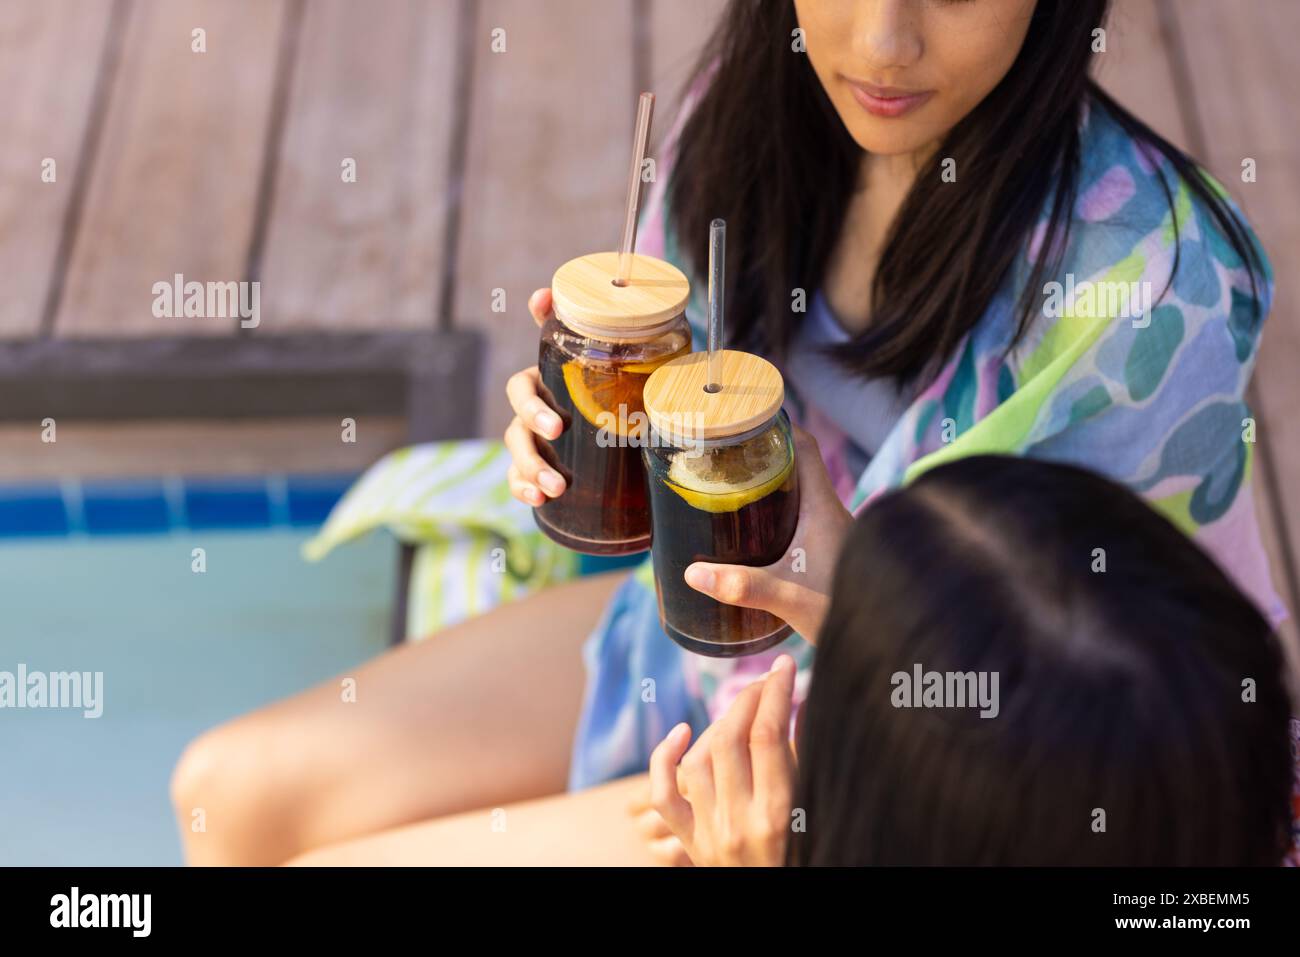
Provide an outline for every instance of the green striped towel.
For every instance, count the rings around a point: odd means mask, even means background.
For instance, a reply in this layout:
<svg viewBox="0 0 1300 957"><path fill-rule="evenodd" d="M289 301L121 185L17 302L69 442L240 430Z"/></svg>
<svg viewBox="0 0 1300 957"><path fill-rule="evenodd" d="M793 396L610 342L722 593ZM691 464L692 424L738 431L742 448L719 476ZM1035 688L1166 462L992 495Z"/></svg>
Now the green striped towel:
<svg viewBox="0 0 1300 957"><path fill-rule="evenodd" d="M422 444L394 451L372 466L336 505L318 534L302 546L305 559L317 562L336 547L380 527L387 528L401 541L418 546L411 573L406 624L407 639L420 637L549 584L573 577L579 572L576 554L555 544L537 530L529 507L511 497L505 477L510 458L500 441L472 440Z"/></svg>

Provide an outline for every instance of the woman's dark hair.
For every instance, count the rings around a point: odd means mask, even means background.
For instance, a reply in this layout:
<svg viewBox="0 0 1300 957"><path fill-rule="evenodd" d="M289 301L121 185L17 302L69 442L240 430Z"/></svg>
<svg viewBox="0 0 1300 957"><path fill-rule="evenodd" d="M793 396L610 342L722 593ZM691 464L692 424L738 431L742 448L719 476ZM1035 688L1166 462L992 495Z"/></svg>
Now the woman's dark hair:
<svg viewBox="0 0 1300 957"><path fill-rule="evenodd" d="M819 865L1275 865L1286 853L1292 776L1283 654L1264 617L1202 550L1130 491L1086 470L1022 458L977 456L943 466L872 504L856 521L840 558L810 688L798 725L799 781L794 805L805 812L806 830L791 837L790 863ZM896 694L918 665L926 672L999 676L994 717L981 717L978 707L910 707Z"/></svg>
<svg viewBox="0 0 1300 957"><path fill-rule="evenodd" d="M1252 289L1263 272L1261 256L1238 217L1189 158L1112 100L1088 77L1093 30L1104 22L1109 0L1039 0L1019 55L999 85L953 129L919 174L899 210L874 275L871 326L831 352L863 376L896 376L900 385L935 374L991 303L1045 210L1049 211L1048 232L1019 298L1017 342L1041 306L1044 282L1059 272L1078 187L1081 115L1087 104L1110 111L1121 126L1153 154L1162 154L1210 214L1249 271ZM820 288L856 182L862 152L836 114L806 55L791 53L792 31L798 26L792 0L732 0L700 61L695 75L712 77L681 133L669 198L671 227L698 276L706 272L708 224L717 216L728 223L727 305L730 338L742 347L778 355L787 348L794 328L792 290ZM960 172L955 182L941 182L940 163L951 156ZM1173 210L1172 185L1161 175L1161 182Z"/></svg>

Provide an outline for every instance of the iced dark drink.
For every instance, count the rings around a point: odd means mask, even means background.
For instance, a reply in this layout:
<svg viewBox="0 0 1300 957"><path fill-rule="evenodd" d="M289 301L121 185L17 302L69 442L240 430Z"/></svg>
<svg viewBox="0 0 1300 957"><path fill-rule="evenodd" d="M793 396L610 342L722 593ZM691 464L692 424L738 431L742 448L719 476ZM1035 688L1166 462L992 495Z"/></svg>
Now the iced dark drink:
<svg viewBox="0 0 1300 957"><path fill-rule="evenodd" d="M799 491L789 419L780 408L783 391L778 371L757 357L747 357L748 385L735 385L729 402L725 384L721 399L698 398L692 366L703 367L703 353L666 365L647 386L646 401L656 427L645 453L653 527L652 556L661 621L668 635L688 650L717 658L751 654L773 646L792 633L787 623L767 612L724 604L691 588L684 580L685 569L695 561L762 566L784 559L798 519Z"/></svg>
<svg viewBox="0 0 1300 957"><path fill-rule="evenodd" d="M642 397L646 381L659 366L690 351L692 337L683 312L690 289L685 276L668 262L636 255L628 285L615 286L617 253L603 253L579 258L563 265L552 280L555 317L543 326L539 355L542 396L559 415L565 428L558 440L538 442L543 459L566 480L565 493L533 510L540 528L552 539L577 551L598 555L624 555L646 550L652 539L642 448L649 433Z"/></svg>

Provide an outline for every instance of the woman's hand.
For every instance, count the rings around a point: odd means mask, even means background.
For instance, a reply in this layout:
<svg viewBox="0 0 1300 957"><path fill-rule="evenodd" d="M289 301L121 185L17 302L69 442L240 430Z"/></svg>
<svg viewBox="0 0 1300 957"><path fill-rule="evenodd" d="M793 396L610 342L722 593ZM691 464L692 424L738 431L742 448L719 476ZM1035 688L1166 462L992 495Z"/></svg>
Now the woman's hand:
<svg viewBox="0 0 1300 957"><path fill-rule="evenodd" d="M768 674L739 693L723 717L708 728L689 751L690 725L680 724L651 753L650 770L651 803L695 866L778 866L784 864L797 769L789 738L795 671L794 660L781 654ZM660 836L656 844L670 857L672 843Z"/></svg>
<svg viewBox="0 0 1300 957"><path fill-rule="evenodd" d="M685 570L685 581L693 588L724 603L768 611L790 624L805 640L814 643L828 608L835 564L844 537L853 519L833 489L817 444L811 435L795 426L794 433L800 493L800 507L797 527L786 555L772 565L756 567L695 562Z"/></svg>
<svg viewBox="0 0 1300 957"><path fill-rule="evenodd" d="M658 865L673 867L689 867L693 865L681 842L654 807L649 802L649 797L643 802L639 800L629 807L629 813L633 820L634 828L645 842L651 856Z"/></svg>
<svg viewBox="0 0 1300 957"><path fill-rule="evenodd" d="M558 497L565 489L565 481L539 454L535 436L552 440L558 438L563 430L562 419L540 396L540 377L538 367L534 365L511 376L506 385L507 396L515 415L504 433L504 442L513 459L507 473L510 491L515 498L531 506L540 506L549 498ZM534 291L527 306L535 322L540 328L552 314L551 289L544 288Z"/></svg>

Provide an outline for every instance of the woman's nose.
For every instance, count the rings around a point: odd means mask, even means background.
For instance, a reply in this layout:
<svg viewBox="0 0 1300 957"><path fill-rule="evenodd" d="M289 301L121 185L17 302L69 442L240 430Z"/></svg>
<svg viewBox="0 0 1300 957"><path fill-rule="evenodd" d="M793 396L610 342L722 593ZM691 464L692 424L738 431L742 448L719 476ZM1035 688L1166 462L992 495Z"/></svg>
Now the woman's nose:
<svg viewBox="0 0 1300 957"><path fill-rule="evenodd" d="M862 78L882 83L889 83L888 71L909 67L920 59L924 51L920 14L917 0L858 0L854 17L852 45L853 52L874 75Z"/></svg>

